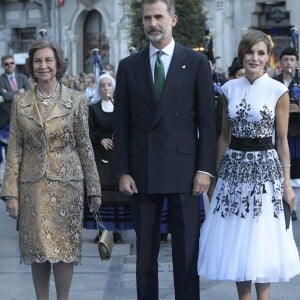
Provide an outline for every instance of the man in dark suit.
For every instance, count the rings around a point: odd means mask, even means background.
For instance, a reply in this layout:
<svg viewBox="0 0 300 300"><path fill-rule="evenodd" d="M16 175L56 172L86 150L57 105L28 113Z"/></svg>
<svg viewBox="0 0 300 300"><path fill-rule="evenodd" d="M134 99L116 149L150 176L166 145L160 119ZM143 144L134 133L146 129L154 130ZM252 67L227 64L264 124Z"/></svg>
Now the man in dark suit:
<svg viewBox="0 0 300 300"><path fill-rule="evenodd" d="M10 117L10 112L13 99L14 95L20 92L31 89L31 85L28 79L24 74L16 73L15 70L15 63L14 59L12 55L4 55L1 60L2 64L2 68L4 69L4 73L0 77L0 94L3 98L4 102L0 103L0 129L9 123Z"/></svg>
<svg viewBox="0 0 300 300"><path fill-rule="evenodd" d="M117 171L119 178L119 189L126 194L133 195L133 215L136 234L137 260L136 281L138 300L158 300L158 265L157 261L160 243L160 214L164 197L168 197L172 240L172 250L174 273L175 295L176 300L199 300L199 278L197 274L198 243L200 224L199 194L207 190L215 170L216 135L214 113L213 86L209 62L204 55L175 43L172 36L172 29L177 24L174 0L145 0L142 7L144 31L150 42L149 47L122 60L118 68L115 96L114 137ZM161 94L156 82L161 82L161 65L163 65L164 80Z"/></svg>
<svg viewBox="0 0 300 300"><path fill-rule="evenodd" d="M281 52L280 57L280 63L282 70L280 74L273 78L283 83L288 87L289 91L290 100L289 111L289 116L288 139L291 161L291 181L294 192L296 197L295 199L296 203L295 207L292 212L292 220L295 221L298 219L296 212L296 208L300 201L300 190L299 186L300 178L300 151L298 150L300 146L300 87L299 60L298 53L296 49L291 47L287 47Z"/></svg>
<svg viewBox="0 0 300 300"><path fill-rule="evenodd" d="M4 55L1 60L3 68L5 72L0 76L0 129L0 152L3 146L6 150L8 140L10 115L11 107L14 95L20 92L31 89L31 85L27 77L23 74L15 73L15 63L12 55Z"/></svg>

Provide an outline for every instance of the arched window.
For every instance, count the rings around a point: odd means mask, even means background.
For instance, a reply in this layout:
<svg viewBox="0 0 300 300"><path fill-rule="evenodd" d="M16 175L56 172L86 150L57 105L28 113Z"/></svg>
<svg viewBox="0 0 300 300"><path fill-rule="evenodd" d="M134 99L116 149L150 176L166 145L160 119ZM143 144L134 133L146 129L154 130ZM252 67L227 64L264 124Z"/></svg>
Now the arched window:
<svg viewBox="0 0 300 300"><path fill-rule="evenodd" d="M109 45L105 33L105 28L101 14L95 10L93 10L85 17L84 28L84 61L84 70L87 74L93 72L93 57L91 51L95 48L99 48L102 59L102 65L105 66L109 61Z"/></svg>

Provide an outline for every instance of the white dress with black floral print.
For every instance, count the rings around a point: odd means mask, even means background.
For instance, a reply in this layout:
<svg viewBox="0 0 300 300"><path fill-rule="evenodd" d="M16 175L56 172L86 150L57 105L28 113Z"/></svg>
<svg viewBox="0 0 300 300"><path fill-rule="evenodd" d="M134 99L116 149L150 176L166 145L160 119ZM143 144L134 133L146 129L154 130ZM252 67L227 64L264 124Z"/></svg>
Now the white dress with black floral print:
<svg viewBox="0 0 300 300"><path fill-rule="evenodd" d="M261 151L242 151L227 149L222 160L218 180L211 201L208 213L200 232L198 268L199 275L210 279L239 281L270 282L287 281L300 272L299 254L293 237L292 226L286 231L282 202L282 194L283 174L278 154L275 148ZM288 90L285 86L265 74L251 84L245 77L227 82L223 87L223 92L228 102L228 116L231 128L231 135L240 138L261 138L274 137L275 123L275 108L278 100Z"/></svg>

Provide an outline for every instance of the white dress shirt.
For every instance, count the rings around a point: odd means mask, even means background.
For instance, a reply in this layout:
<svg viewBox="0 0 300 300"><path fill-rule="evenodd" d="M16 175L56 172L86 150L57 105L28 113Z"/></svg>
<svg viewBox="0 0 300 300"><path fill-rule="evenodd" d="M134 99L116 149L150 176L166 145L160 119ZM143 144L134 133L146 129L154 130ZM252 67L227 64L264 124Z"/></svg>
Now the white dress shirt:
<svg viewBox="0 0 300 300"><path fill-rule="evenodd" d="M173 39L172 40L167 46L160 50L156 48L151 44L150 45L149 50L149 54L151 69L153 81L154 83L154 69L157 57L157 52L159 51L163 51L164 54L161 57L161 62L162 60L164 67L164 72L166 77L169 69L170 64L172 59L175 46L175 43Z"/></svg>

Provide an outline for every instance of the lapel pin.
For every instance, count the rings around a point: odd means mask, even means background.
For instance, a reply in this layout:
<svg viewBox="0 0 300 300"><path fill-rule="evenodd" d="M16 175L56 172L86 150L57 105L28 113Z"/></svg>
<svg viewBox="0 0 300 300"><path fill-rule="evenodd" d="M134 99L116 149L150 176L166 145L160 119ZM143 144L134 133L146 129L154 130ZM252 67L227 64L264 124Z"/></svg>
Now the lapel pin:
<svg viewBox="0 0 300 300"><path fill-rule="evenodd" d="M182 69L186 69L186 65L182 65Z"/></svg>

